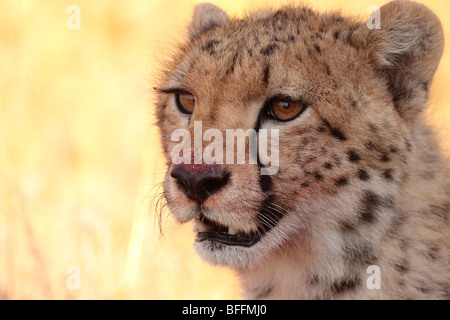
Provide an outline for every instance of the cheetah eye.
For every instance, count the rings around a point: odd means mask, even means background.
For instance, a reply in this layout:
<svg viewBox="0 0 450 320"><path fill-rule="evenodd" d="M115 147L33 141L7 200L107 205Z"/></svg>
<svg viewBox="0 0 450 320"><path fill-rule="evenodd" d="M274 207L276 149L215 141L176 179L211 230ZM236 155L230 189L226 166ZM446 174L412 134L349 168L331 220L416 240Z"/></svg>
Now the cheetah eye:
<svg viewBox="0 0 450 320"><path fill-rule="evenodd" d="M275 119L279 121L287 121L291 120L295 118L299 115L305 110L307 106L305 103L292 101L284 98L272 98L266 105L268 115Z"/></svg>
<svg viewBox="0 0 450 320"><path fill-rule="evenodd" d="M178 108L182 113L187 114L191 114L193 113L196 101L195 97L191 94L186 92L176 92L175 95L176 103Z"/></svg>

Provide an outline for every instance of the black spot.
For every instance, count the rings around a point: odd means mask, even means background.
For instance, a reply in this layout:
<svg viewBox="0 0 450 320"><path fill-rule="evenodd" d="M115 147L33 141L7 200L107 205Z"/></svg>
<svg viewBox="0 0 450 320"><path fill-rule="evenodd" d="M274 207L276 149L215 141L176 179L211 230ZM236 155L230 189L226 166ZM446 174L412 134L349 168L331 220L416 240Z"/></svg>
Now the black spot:
<svg viewBox="0 0 450 320"><path fill-rule="evenodd" d="M250 47L247 51L248 54L251 58L253 55L253 51Z"/></svg>
<svg viewBox="0 0 450 320"><path fill-rule="evenodd" d="M315 44L314 43L314 48L317 52L318 53L320 54L321 53L321 49L319 45Z"/></svg>
<svg viewBox="0 0 450 320"><path fill-rule="evenodd" d="M425 91L426 99L428 99L429 87L429 82L423 82L421 85L423 90Z"/></svg>
<svg viewBox="0 0 450 320"><path fill-rule="evenodd" d="M339 31L335 31L333 34L334 39L337 40L339 37L340 32Z"/></svg>
<svg viewBox="0 0 450 320"><path fill-rule="evenodd" d="M349 265L353 265L360 264L358 265L370 264L374 264L377 258L374 256L373 249L369 242L364 239L359 239L355 242L352 242L345 246L344 250L345 254L346 261Z"/></svg>
<svg viewBox="0 0 450 320"><path fill-rule="evenodd" d="M391 147L390 150L391 153L396 153L397 151L398 150L394 147Z"/></svg>
<svg viewBox="0 0 450 320"><path fill-rule="evenodd" d="M311 285L316 285L320 283L320 279L318 275L316 274L314 275L310 278L310 281L309 281Z"/></svg>
<svg viewBox="0 0 450 320"><path fill-rule="evenodd" d="M348 184L348 178L346 177L342 177L338 178L336 181L335 179L335 184L338 186L344 186Z"/></svg>
<svg viewBox="0 0 450 320"><path fill-rule="evenodd" d="M323 177L320 173L316 171L316 172L313 173L313 175L315 179L320 181L321 179L322 181Z"/></svg>
<svg viewBox="0 0 450 320"><path fill-rule="evenodd" d="M434 260L438 259L439 255L440 248L436 246L431 246L428 251L427 256L429 259L434 261Z"/></svg>
<svg viewBox="0 0 450 320"><path fill-rule="evenodd" d="M340 294L347 291L354 289L361 283L361 280L359 276L355 275L339 281L335 281L331 287L331 291L335 294Z"/></svg>
<svg viewBox="0 0 450 320"><path fill-rule="evenodd" d="M348 233L352 232L356 229L355 224L349 221L343 221L339 223L340 227L340 228L344 233Z"/></svg>
<svg viewBox="0 0 450 320"><path fill-rule="evenodd" d="M331 74L329 66L326 64L325 65L325 70L327 75L330 76L331 76Z"/></svg>
<svg viewBox="0 0 450 320"><path fill-rule="evenodd" d="M263 82L266 86L269 82L270 76L270 66L271 65L267 64L264 70L263 75Z"/></svg>
<svg viewBox="0 0 450 320"><path fill-rule="evenodd" d="M273 183L271 177L268 175L260 175L260 181L259 179L261 190L264 192L266 192L272 189Z"/></svg>
<svg viewBox="0 0 450 320"><path fill-rule="evenodd" d="M360 169L359 169L357 173L358 178L363 181L367 181L370 177L366 170Z"/></svg>
<svg viewBox="0 0 450 320"><path fill-rule="evenodd" d="M278 44L270 44L265 47L261 49L260 53L264 55L265 56L270 56L275 50L279 49L279 48Z"/></svg>
<svg viewBox="0 0 450 320"><path fill-rule="evenodd" d="M417 286L416 289L420 292L426 294L430 292L431 290L428 288L424 286Z"/></svg>
<svg viewBox="0 0 450 320"><path fill-rule="evenodd" d="M412 145L410 141L409 140L405 140L405 146L408 152L411 152L412 150Z"/></svg>
<svg viewBox="0 0 450 320"><path fill-rule="evenodd" d="M382 173L382 177L387 180L393 180L393 176L392 175L393 169L387 169Z"/></svg>
<svg viewBox="0 0 450 320"><path fill-rule="evenodd" d="M449 203L445 203L442 205L430 205L430 211L425 212L428 213L426 214L430 213L436 217L444 221L447 221L450 211L450 205Z"/></svg>
<svg viewBox="0 0 450 320"><path fill-rule="evenodd" d="M220 41L213 39L208 41L202 45L201 50L208 52L211 56L212 55L217 51L215 51L218 44L220 44Z"/></svg>
<svg viewBox="0 0 450 320"><path fill-rule="evenodd" d="M346 137L339 129L333 128L331 130L330 128L330 133L337 138L342 141L348 140L347 139Z"/></svg>
<svg viewBox="0 0 450 320"><path fill-rule="evenodd" d="M319 132L323 132L327 129L323 126L321 126L317 129L318 131Z"/></svg>
<svg viewBox="0 0 450 320"><path fill-rule="evenodd" d="M229 69L226 72L227 76L228 75L234 72L237 59L238 54L236 53L235 53L232 58L231 61Z"/></svg>
<svg viewBox="0 0 450 320"><path fill-rule="evenodd" d="M366 223L371 223L375 221L376 219L375 213L378 208L381 204L381 201L379 196L371 191L365 191L361 200L360 206L358 212L361 220Z"/></svg>
<svg viewBox="0 0 450 320"><path fill-rule="evenodd" d="M353 36L354 32L358 29L356 28L358 27L355 26L351 27L347 34L346 41L350 46L357 48L358 46L358 44L354 42Z"/></svg>
<svg viewBox="0 0 450 320"><path fill-rule="evenodd" d="M301 185L301 187L306 188L310 186L311 185L307 182L303 182Z"/></svg>
<svg viewBox="0 0 450 320"><path fill-rule="evenodd" d="M372 151L376 149L376 148L375 144L371 141L370 141L366 143L365 146L367 150Z"/></svg>
<svg viewBox="0 0 450 320"><path fill-rule="evenodd" d="M328 162L327 162L322 166L327 169L332 169L333 168L333 164Z"/></svg>
<svg viewBox="0 0 450 320"><path fill-rule="evenodd" d="M383 153L380 159L380 161L385 162L389 162L391 160L389 156L388 155L384 153L384 155Z"/></svg>
<svg viewBox="0 0 450 320"><path fill-rule="evenodd" d="M337 138L338 139L342 141L348 140L347 139L347 138L340 130L340 129L333 127L331 125L327 120L323 120L325 125L329 128L330 132L330 134Z"/></svg>
<svg viewBox="0 0 450 320"><path fill-rule="evenodd" d="M357 153L353 150L349 150L347 153L349 161L353 162L357 162L361 160L361 158L358 153Z"/></svg>
<svg viewBox="0 0 450 320"><path fill-rule="evenodd" d="M409 263L405 260L401 261L403 262L395 263L394 265L394 269L398 272L402 274L407 273L409 270Z"/></svg>

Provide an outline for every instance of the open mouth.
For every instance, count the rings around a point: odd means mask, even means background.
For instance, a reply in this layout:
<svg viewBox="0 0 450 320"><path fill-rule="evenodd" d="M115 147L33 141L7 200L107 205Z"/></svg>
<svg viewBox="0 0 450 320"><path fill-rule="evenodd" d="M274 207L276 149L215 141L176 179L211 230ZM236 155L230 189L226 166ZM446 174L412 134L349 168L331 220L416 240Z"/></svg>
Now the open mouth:
<svg viewBox="0 0 450 320"><path fill-rule="evenodd" d="M244 232L209 219L201 212L194 220L197 231L196 242L208 241L215 241L224 244L229 245L250 247L257 243L265 234L277 225L287 211L284 206L275 204L274 198L270 195L264 201L258 214L258 220L260 221L260 225L256 230L248 232Z"/></svg>
<svg viewBox="0 0 450 320"><path fill-rule="evenodd" d="M208 240L209 241L216 241L228 245L232 245L249 247L253 245L259 241L265 230L260 230L252 232L246 233L239 231L234 228L222 225L219 224L208 219L203 215L201 214L194 219L194 222L197 229L197 234L196 241L200 242Z"/></svg>

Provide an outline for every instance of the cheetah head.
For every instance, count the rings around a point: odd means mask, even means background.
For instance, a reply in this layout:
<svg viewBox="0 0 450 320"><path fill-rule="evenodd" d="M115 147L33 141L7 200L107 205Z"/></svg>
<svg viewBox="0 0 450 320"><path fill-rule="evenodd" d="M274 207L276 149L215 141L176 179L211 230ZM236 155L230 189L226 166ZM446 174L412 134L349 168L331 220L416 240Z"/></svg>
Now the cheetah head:
<svg viewBox="0 0 450 320"><path fill-rule="evenodd" d="M317 243L321 241L337 241L334 235L345 230L357 229L370 235L374 224L383 226L392 217L386 212L396 206L396 199L406 174L409 158L415 147L412 137L415 123L425 106L429 86L443 50L443 37L440 23L433 13L421 5L411 2L396 1L381 7L381 29L369 29L365 22L343 17L337 13L318 14L307 7L290 7L256 12L242 19L232 19L222 10L210 4L202 4L196 7L186 40L167 63L156 88L158 99L156 112L168 169L163 185L167 204L176 220L182 223L193 221L195 233L195 248L202 257L211 263L241 268L256 265L275 252L289 248L312 255ZM277 165L272 174L260 174L272 164L260 160L259 149L255 160L237 164L236 158L210 151L212 145L226 147L227 130L254 130L257 139L264 128L278 136ZM247 137L244 154L250 159L250 141L253 137ZM276 140L266 139L268 151L273 150ZM208 136L207 130L217 133ZM197 161L196 154L204 155Z"/></svg>

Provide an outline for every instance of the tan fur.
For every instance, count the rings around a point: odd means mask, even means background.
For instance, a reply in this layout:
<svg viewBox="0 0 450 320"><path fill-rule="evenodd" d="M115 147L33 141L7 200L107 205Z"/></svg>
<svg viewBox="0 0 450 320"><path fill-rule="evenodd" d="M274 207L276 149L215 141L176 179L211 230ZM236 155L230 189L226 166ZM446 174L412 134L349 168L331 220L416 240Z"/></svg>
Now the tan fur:
<svg viewBox="0 0 450 320"><path fill-rule="evenodd" d="M208 241L194 243L198 253L210 263L229 266L235 269L242 281L245 297L261 299L448 299L450 278L450 243L449 236L450 180L448 169L423 118L429 87L443 50L443 32L438 18L423 5L408 1L394 1L381 8L381 29L369 30L363 22L334 13L319 14L305 7L287 7L256 12L242 19L231 19L220 9L211 5L202 5L196 9L188 38L165 68L157 90L182 89L195 95L197 103L191 117L181 114L175 106L173 94L158 93L157 114L165 153L171 170L170 152L176 143L169 140L174 129L187 128L193 135L193 121L202 121L204 131L210 128L222 130L254 128L263 104L268 98L280 94L308 102L309 106L300 117L289 122L265 121L260 127L280 129L280 170L270 178L272 183L270 189L263 192L257 165L221 165L231 173L230 183L219 193L203 203L209 219L242 231L257 230L260 204L271 195L272 205L284 217L252 247L227 246ZM164 183L167 204L178 222L186 222L198 215L198 208L183 196L168 173ZM379 265L381 273L381 290L366 287L368 265Z"/></svg>

